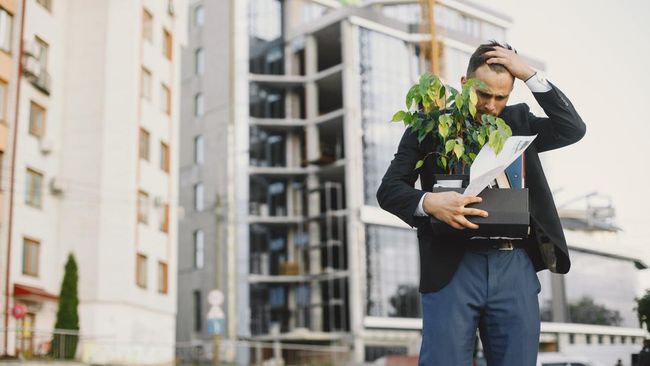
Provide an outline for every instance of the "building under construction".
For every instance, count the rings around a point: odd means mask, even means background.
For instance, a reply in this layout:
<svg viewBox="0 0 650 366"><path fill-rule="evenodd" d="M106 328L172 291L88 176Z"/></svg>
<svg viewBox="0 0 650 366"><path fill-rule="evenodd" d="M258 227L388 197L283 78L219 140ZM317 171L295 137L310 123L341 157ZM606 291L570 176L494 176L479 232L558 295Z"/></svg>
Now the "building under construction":
<svg viewBox="0 0 650 366"><path fill-rule="evenodd" d="M187 359L199 354L210 355L212 339L205 324L208 292L216 288L225 294L226 328L221 340L221 358L236 359L241 363L255 363L275 356L288 364L305 364L313 359L335 364L370 362L389 354L418 355L421 331L417 234L398 219L379 208L374 194L392 158L405 127L388 122L395 111L404 108L404 94L422 73L436 68L447 83L457 87L474 47L489 39L504 40L511 20L505 15L463 0L426 1L427 7L417 1L364 1L346 5L334 0L291 0L209 1L191 0L188 45L184 55L180 195L185 214L179 225L179 297L177 335L179 357ZM431 6L434 10L430 15L421 12ZM432 42L432 29L437 42Z"/></svg>

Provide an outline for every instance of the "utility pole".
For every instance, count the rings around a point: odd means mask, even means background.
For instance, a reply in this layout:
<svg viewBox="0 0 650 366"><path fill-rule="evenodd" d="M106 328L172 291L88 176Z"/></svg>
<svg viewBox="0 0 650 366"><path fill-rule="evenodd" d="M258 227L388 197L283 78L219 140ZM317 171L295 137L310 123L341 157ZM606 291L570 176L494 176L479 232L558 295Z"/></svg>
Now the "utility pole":
<svg viewBox="0 0 650 366"><path fill-rule="evenodd" d="M439 75L440 71L440 67L439 63L440 53L439 47L436 35L435 14L434 15L436 2L435 0L420 0L421 12L421 29L422 33L429 33L431 37L430 42L422 41L421 44L421 56L424 56L425 61L428 57L431 62L431 72L436 75Z"/></svg>

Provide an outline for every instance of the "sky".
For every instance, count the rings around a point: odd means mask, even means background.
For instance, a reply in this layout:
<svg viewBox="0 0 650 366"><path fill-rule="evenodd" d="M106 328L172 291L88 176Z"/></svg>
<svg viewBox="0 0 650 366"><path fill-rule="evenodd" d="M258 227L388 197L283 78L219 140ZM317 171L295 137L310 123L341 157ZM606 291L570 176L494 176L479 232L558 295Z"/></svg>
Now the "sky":
<svg viewBox="0 0 650 366"><path fill-rule="evenodd" d="M649 219L650 196L644 189L650 186L650 164L647 157L650 146L650 114L644 110L650 105L650 72L648 68L650 57L650 23L646 20L650 12L650 1L640 0L605 1L571 0L548 0L542 1L520 0L474 1L513 17L513 25L508 34L508 41L520 52L545 62L547 77L569 97L587 125L587 134L580 142L567 148L543 154L547 178L552 189L557 191L556 204L594 191L610 195L617 212L616 223L625 230L619 237L622 244L638 252L646 262L650 263L650 234L645 230L650 226Z"/></svg>

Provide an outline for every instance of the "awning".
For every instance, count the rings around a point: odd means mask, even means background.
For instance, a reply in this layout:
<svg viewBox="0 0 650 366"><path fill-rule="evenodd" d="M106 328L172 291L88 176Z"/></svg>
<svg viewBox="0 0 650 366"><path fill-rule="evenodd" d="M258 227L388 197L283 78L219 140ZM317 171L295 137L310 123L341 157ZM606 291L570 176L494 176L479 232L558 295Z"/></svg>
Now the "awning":
<svg viewBox="0 0 650 366"><path fill-rule="evenodd" d="M58 296L50 293L40 288L15 283L14 286L13 296L17 299L22 299L36 301L41 301L45 300L52 301L58 301Z"/></svg>

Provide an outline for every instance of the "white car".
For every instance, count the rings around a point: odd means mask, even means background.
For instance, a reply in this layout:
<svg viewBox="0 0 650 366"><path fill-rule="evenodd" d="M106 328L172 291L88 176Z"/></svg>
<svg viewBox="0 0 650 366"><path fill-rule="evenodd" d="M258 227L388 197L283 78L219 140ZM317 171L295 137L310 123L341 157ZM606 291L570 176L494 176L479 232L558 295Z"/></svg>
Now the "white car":
<svg viewBox="0 0 650 366"><path fill-rule="evenodd" d="M537 366L596 366L596 364L591 361L587 359L582 357L570 356L564 355L560 353L540 353L537 362Z"/></svg>

